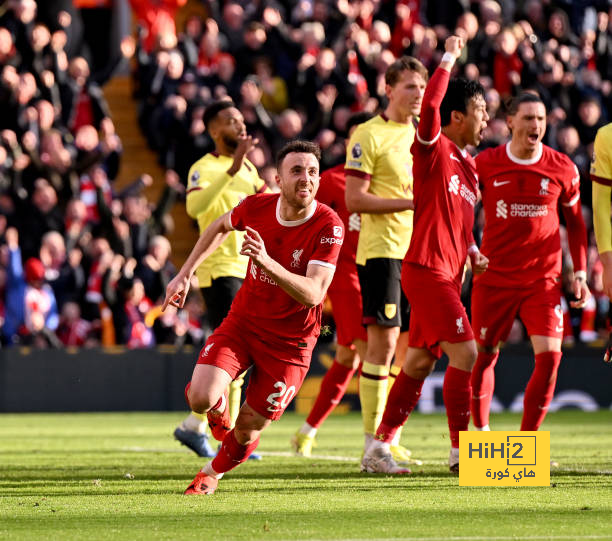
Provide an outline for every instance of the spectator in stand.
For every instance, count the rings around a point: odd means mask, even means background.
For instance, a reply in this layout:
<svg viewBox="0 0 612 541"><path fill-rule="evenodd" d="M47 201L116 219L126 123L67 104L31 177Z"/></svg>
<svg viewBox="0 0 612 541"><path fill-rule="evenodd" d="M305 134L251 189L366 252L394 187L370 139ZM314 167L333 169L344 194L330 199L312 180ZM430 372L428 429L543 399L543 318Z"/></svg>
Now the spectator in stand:
<svg viewBox="0 0 612 541"><path fill-rule="evenodd" d="M503 101L514 94L514 89L520 85L521 81L521 73L523 65L517 52L518 46L518 40L511 28L505 27L499 35L496 40L497 51L494 58L494 71L493 75L495 88L499 93Z"/></svg>
<svg viewBox="0 0 612 541"><path fill-rule="evenodd" d="M156 304L162 302L165 292L165 290L172 277L176 272L176 269L169 259L171 252L171 245L167 238L161 235L157 235L151 239L148 252L138 264L135 270L135 276L141 280L148 297Z"/></svg>
<svg viewBox="0 0 612 541"><path fill-rule="evenodd" d="M92 124L98 129L103 118L110 116L110 110L99 85L90 78L90 69L86 59L82 57L77 57L70 60L67 79L60 81L60 89L62 105L62 121L74 135L80 127L87 124Z"/></svg>
<svg viewBox="0 0 612 541"><path fill-rule="evenodd" d="M18 231L10 227L6 232L6 239L10 256L6 288L7 301L6 306L6 319L3 331L5 340L10 344L16 340L21 343L43 347L49 346L56 347L59 343L53 332L57 327L58 323L57 307L53 291L49 285L45 283L45 268L41 261L34 257L27 259L26 264L22 265Z"/></svg>
<svg viewBox="0 0 612 541"><path fill-rule="evenodd" d="M66 302L79 302L84 291L85 277L83 270L80 264L82 256L80 249L74 248L67 254L64 238L58 231L50 231L43 236L40 251L40 259L45 269L45 279L53 290L59 312Z"/></svg>
<svg viewBox="0 0 612 541"><path fill-rule="evenodd" d="M587 96L580 101L577 110L577 117L575 120L575 125L579 135L580 140L583 145L592 145L598 130L606 123L602 116L602 112L600 100L596 97L591 96Z"/></svg>
<svg viewBox="0 0 612 541"><path fill-rule="evenodd" d="M139 24L143 28L145 37L144 44L147 51L150 52L160 37L167 35L176 37L175 15L177 10L186 4L187 0L163 0L159 1L145 0L129 0Z"/></svg>
<svg viewBox="0 0 612 541"><path fill-rule="evenodd" d="M97 333L97 326L82 318L79 304L75 302L66 302L62 308L57 331L58 340L65 346L88 347L95 347L99 345L99 341L96 337Z"/></svg>

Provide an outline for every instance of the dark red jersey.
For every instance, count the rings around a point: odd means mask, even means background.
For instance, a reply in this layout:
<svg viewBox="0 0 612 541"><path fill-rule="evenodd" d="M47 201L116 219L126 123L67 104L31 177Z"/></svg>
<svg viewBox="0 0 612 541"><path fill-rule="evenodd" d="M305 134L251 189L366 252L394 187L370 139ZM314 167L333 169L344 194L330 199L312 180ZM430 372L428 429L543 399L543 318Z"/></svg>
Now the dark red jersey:
<svg viewBox="0 0 612 541"><path fill-rule="evenodd" d="M279 194L257 194L248 197L232 210L230 217L232 228L243 230L248 226L258 232L264 242L268 255L292 273L305 276L309 264L316 264L334 269L344 238L344 228L336 213L325 205L314 200L307 217L298 221L281 220ZM249 261L246 277L233 303L228 317L236 318L246 328L261 337L264 341L276 343L288 343L299 347L312 348L319 334L322 306L308 308L294 299L260 268Z"/></svg>
<svg viewBox="0 0 612 541"><path fill-rule="evenodd" d="M449 74L445 69L437 68L427 86L422 103L421 116L415 140L412 146L415 209L414 214L414 228L411 241L404 262L411 263L434 269L449 279L460 283L469 247L473 242L474 207L476 203L478 179L474 160L467 152L462 150L441 132L439 107L448 85Z"/></svg>
<svg viewBox="0 0 612 541"><path fill-rule="evenodd" d="M561 275L562 259L561 244L559 232L559 205L580 210L580 178L576 167L567 156L542 144L536 157L529 160L521 160L510 153L510 143L480 152L476 159L482 194L485 217L485 222L481 252L490 259L487 271L476 278L484 284L499 287L521 287L545 278L557 278ZM577 260L574 265L576 270L585 270L584 261ZM586 236L583 234L584 252L586 254Z"/></svg>

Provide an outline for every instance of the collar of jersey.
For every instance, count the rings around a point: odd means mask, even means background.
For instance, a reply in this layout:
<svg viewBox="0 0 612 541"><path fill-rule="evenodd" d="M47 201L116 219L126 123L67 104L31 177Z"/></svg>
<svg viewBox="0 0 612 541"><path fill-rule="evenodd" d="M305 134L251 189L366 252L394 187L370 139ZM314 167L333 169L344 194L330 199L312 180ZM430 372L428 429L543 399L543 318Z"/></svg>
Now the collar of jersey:
<svg viewBox="0 0 612 541"><path fill-rule="evenodd" d="M307 216L302 219L298 220L283 220L280 215L280 196L277 201L276 210L276 217L279 224L283 226L289 227L293 227L301 225L308 221L314 214L317 207L317 203L316 200L313 200L310 205Z"/></svg>
<svg viewBox="0 0 612 541"><path fill-rule="evenodd" d="M461 154L463 158L466 158L468 156L468 152L464 147L463 149L458 146L455 142L451 140L451 141L456 147Z"/></svg>
<svg viewBox="0 0 612 541"><path fill-rule="evenodd" d="M531 165L537 163L541 159L543 150L543 146L541 142L539 143L539 147L535 157L530 159L520 159L513 155L510 149L510 141L506 145L506 152L509 159L514 162L521 165Z"/></svg>

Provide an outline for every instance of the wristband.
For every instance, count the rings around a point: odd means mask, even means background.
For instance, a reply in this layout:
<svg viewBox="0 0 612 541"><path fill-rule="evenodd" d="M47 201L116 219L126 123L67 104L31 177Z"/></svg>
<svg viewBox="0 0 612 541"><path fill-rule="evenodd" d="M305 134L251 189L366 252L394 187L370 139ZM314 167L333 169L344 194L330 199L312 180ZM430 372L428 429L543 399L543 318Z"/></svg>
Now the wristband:
<svg viewBox="0 0 612 541"><path fill-rule="evenodd" d="M587 278L586 271L582 270L581 270L574 272L574 279L581 279L585 281L585 283Z"/></svg>
<svg viewBox="0 0 612 541"><path fill-rule="evenodd" d="M468 254L472 255L476 254L480 251L477 245L475 243L468 248Z"/></svg>
<svg viewBox="0 0 612 541"><path fill-rule="evenodd" d="M443 56L442 55L441 63L448 62L454 65L455 61L456 63L456 56L449 52L445 52Z"/></svg>

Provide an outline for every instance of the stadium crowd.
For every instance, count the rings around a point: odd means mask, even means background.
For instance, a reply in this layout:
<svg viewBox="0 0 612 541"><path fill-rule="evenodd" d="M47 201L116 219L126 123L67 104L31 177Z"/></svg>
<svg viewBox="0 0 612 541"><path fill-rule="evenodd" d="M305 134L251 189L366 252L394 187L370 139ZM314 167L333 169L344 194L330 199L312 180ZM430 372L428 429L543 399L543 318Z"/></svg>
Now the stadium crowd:
<svg viewBox="0 0 612 541"><path fill-rule="evenodd" d="M602 267L593 241L589 168L596 131L608 121L612 105L612 8L608 1L527 0L522 2L407 0L397 2L366 0L317 0L266 2L204 2L209 17L189 16L180 32L150 16L168 17L182 2L131 2L139 25L135 41L123 40L119 53L103 61L85 41L79 50L66 36L72 27L67 12L43 19L34 0L9 0L0 17L0 130L0 315L3 344L32 344L39 346L125 344L129 347L147 347L161 343L200 343L207 330L202 327L203 311L198 293L191 296L184 310L159 311L166 284L175 271L166 234L172 225L167 211L183 193L190 166L214 147L202 121L207 104L227 96L237 104L251 134L260 140L248 157L272 189L275 172L273 156L287 141L300 137L318 142L322 150L321 170L344 161L347 118L356 111L377 112L386 106L384 72L402 53L417 57L431 71L439 63L446 37L455 33L467 42L455 73L480 82L485 88L490 121L479 150L501 144L509 138L503 103L520 89L537 91L547 106L548 128L544 143L569 155L580 171L583 211L591 239L587 271L593 299L583 310L573 311L566 304L566 340L592 341L607 330L608 299L602 292ZM157 203L148 202L142 190L153 181L146 173L120 192L113 185L122 162L122 148L102 91L104 82L131 55L140 126L166 171L166 189ZM521 341L525 334L518 321L510 340ZM566 269L571 276L571 260L566 246ZM464 299L470 298L467 276ZM482 229L482 211L476 225Z"/></svg>

